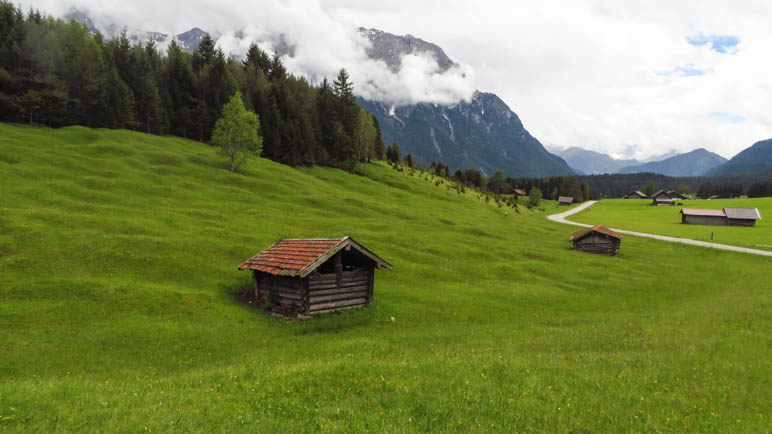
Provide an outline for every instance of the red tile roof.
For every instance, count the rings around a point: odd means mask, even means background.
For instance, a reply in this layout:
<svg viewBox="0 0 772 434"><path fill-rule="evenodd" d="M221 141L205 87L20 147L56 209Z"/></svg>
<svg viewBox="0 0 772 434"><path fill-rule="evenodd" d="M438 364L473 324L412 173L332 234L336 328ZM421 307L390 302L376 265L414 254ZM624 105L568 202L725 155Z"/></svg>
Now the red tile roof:
<svg viewBox="0 0 772 434"><path fill-rule="evenodd" d="M302 271L346 239L347 238L334 238L330 239L296 239L282 240L243 263L238 269L248 269L260 271L275 275L290 276L296 276Z"/></svg>
<svg viewBox="0 0 772 434"><path fill-rule="evenodd" d="M700 216L709 216L726 217L726 214L724 210L717 210L699 209L695 209L683 208L680 213L685 215Z"/></svg>
<svg viewBox="0 0 772 434"><path fill-rule="evenodd" d="M616 238L621 240L622 235L604 226L599 224L591 228L588 228L575 232L570 239L570 241L576 241L594 232L603 234L611 237Z"/></svg>

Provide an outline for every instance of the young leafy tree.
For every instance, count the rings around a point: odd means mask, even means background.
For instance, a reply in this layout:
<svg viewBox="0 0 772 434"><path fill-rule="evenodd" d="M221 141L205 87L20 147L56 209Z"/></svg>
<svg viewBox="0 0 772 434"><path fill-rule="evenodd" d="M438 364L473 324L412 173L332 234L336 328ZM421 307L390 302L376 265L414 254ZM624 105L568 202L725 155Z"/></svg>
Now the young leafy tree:
<svg viewBox="0 0 772 434"><path fill-rule="evenodd" d="M217 121L211 142L220 147L221 153L230 159L230 171L236 171L250 155L259 155L262 149L262 139L258 131L260 127L259 117L253 112L246 110L243 104L241 93L237 92L228 103L223 106L222 115Z"/></svg>
<svg viewBox="0 0 772 434"><path fill-rule="evenodd" d="M535 207L539 205L542 199L542 194L541 190L537 187L532 187L529 193L529 205Z"/></svg>
<svg viewBox="0 0 772 434"><path fill-rule="evenodd" d="M363 109L360 109L359 115L357 121L357 126L355 131L354 140L356 155L358 162L365 162L365 174L367 170L367 164L375 154L375 143L377 135L377 131L373 122L373 117Z"/></svg>

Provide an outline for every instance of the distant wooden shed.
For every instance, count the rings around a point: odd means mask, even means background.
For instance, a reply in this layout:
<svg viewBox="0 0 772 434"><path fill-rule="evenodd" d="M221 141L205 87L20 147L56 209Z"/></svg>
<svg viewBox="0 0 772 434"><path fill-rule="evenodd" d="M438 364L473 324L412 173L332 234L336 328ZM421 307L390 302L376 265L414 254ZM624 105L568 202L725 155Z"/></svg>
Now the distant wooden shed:
<svg viewBox="0 0 772 434"><path fill-rule="evenodd" d="M720 226L725 226L728 224L725 212L722 210L715 210L697 209L683 208L680 212L682 216L682 223L685 224L711 225Z"/></svg>
<svg viewBox="0 0 772 434"><path fill-rule="evenodd" d="M637 190L623 197L623 199L646 199L648 196L642 192Z"/></svg>
<svg viewBox="0 0 772 434"><path fill-rule="evenodd" d="M610 256L614 256L618 254L621 244L622 235L600 224L593 227L580 230L574 233L570 239L573 244L572 248L575 250Z"/></svg>
<svg viewBox="0 0 772 434"><path fill-rule="evenodd" d="M513 192L514 195L519 196L526 196L526 193L521 189L514 189Z"/></svg>
<svg viewBox="0 0 772 434"><path fill-rule="evenodd" d="M761 220L761 215L757 208L725 208L721 210L691 209L686 208L681 210L683 224L715 225L718 226L755 226L756 220Z"/></svg>
<svg viewBox="0 0 772 434"><path fill-rule="evenodd" d="M679 193L675 191L670 190L666 192L670 198L674 200L685 200L690 199L690 195L688 198L686 195Z"/></svg>
<svg viewBox="0 0 772 434"><path fill-rule="evenodd" d="M561 205L567 206L572 204L573 202L573 197L566 197L560 196L558 201L560 206Z"/></svg>
<svg viewBox="0 0 772 434"><path fill-rule="evenodd" d="M372 303L374 292L374 272L376 268L392 269L392 265L349 237L324 239L289 239L280 241L240 265L239 270L252 269L255 288L255 294L258 299L265 297L276 303L292 307L302 314L310 315L340 309L366 305Z"/></svg>
<svg viewBox="0 0 772 434"><path fill-rule="evenodd" d="M663 190L660 190L656 192L650 197L654 200L653 201L652 205L658 206L667 205L673 205L673 200L667 192Z"/></svg>
<svg viewBox="0 0 772 434"><path fill-rule="evenodd" d="M732 208L728 207L723 209L727 217L727 221L730 226L755 226L756 220L761 220L761 216L759 210L756 208Z"/></svg>

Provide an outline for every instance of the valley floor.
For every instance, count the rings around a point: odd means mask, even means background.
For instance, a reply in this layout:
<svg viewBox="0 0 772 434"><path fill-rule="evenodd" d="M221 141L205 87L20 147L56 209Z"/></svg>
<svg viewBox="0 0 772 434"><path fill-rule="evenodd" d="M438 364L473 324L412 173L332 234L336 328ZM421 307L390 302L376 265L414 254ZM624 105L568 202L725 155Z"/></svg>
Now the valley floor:
<svg viewBox="0 0 772 434"><path fill-rule="evenodd" d="M381 163L369 165L366 178L327 168L290 168L263 159L251 160L242 172L231 173L212 147L181 139L76 127L57 130L0 124L0 429L7 432L95 431L282 431L441 431L770 432L772 314L769 258L630 237L623 239L621 255L611 258L571 251L568 239L574 228L544 218L560 210L548 201L539 209L505 209L472 193L458 194L451 186L420 172L399 172ZM393 264L395 269L376 273L374 305L289 323L238 304L232 294L250 285L250 276L235 267L279 238L344 236L350 235Z"/></svg>
<svg viewBox="0 0 772 434"><path fill-rule="evenodd" d="M680 243L695 246L718 249L765 256L772 256L772 251L767 251L723 244L714 243L689 239L638 232L614 228L611 229L621 234L654 239L662 241ZM547 216L549 220L557 222L576 226L589 227L595 226L593 224L577 223L567 220L566 218L582 212L598 203L597 201L588 201L577 207L561 213Z"/></svg>
<svg viewBox="0 0 772 434"><path fill-rule="evenodd" d="M604 199L570 218L570 220L585 224L601 224L619 229L694 240L700 242L737 246L757 250L772 252L772 226L764 217L772 218L772 198L756 198L750 199L686 200L680 202L683 206L651 206L651 200L621 199ZM712 209L722 209L726 207L749 208L757 208L763 218L757 221L754 227L717 226L681 224L681 208Z"/></svg>

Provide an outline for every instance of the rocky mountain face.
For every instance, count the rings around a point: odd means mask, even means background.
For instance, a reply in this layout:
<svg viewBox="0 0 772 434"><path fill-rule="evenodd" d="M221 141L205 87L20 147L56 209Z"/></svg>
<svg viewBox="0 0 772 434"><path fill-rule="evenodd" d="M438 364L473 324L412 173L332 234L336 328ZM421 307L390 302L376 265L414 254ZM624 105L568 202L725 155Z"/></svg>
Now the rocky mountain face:
<svg viewBox="0 0 772 434"><path fill-rule="evenodd" d="M499 169L506 175L516 177L539 177L553 175L569 175L574 173L562 159L548 152L539 141L529 134L516 114L495 94L477 92L471 102L462 102L453 106L444 106L428 104L395 107L375 101L359 100L360 105L378 117L385 143L398 142L403 155L409 153L422 164L427 165L432 161L443 162L453 169L478 168L490 177Z"/></svg>
<svg viewBox="0 0 772 434"><path fill-rule="evenodd" d="M619 170L619 173L656 173L665 175L678 177L703 175L712 169L725 163L727 160L721 156L701 148L693 151L671 157L661 161L651 162L639 165L625 167Z"/></svg>
<svg viewBox="0 0 772 434"><path fill-rule="evenodd" d="M197 27L185 32L172 36L166 33L158 32L149 32L135 29L131 29L115 23L109 23L100 31L95 24L92 18L84 11L73 7L63 18L66 20L73 20L86 26L92 34L101 33L108 38L115 37L125 30L129 39L134 42L143 42L153 41L158 46L163 48L167 47L171 43L172 39L176 39L178 44L183 51L191 52L195 51L203 37L207 32Z"/></svg>
<svg viewBox="0 0 772 434"><path fill-rule="evenodd" d="M408 35L399 36L375 29L359 28L359 33L370 41L371 45L366 52L370 58L380 60L384 62L394 71L399 70L403 56L416 53L429 53L434 57L442 71L446 71L451 68L458 65L447 56L443 49L436 45L418 38Z"/></svg>
<svg viewBox="0 0 772 434"><path fill-rule="evenodd" d="M726 163L712 169L708 174L713 175L762 172L763 171L772 168L772 139L768 139L756 143L736 155Z"/></svg>
<svg viewBox="0 0 772 434"><path fill-rule="evenodd" d="M633 159L614 159L609 155L576 147L571 147L566 149L555 151L555 154L564 159L572 169L582 174L611 174L616 173L624 167L642 164L640 161Z"/></svg>
<svg viewBox="0 0 772 434"><path fill-rule="evenodd" d="M463 101L451 106L428 104L393 106L383 102L359 99L359 104L378 118L385 143L398 142L403 154L410 153L420 164L428 165L433 161L441 162L455 169L477 168L490 177L499 169L507 176L518 177L537 177L567 175L574 173L561 158L550 153L524 127L518 116L497 96L490 93L476 92L470 102ZM381 60L394 70L399 70L402 57L408 54L430 53L436 60L441 70L446 71L456 65L439 46L409 35L399 36L373 29L361 28L360 33L372 42L367 54L373 59Z"/></svg>

